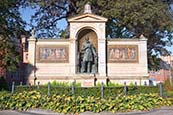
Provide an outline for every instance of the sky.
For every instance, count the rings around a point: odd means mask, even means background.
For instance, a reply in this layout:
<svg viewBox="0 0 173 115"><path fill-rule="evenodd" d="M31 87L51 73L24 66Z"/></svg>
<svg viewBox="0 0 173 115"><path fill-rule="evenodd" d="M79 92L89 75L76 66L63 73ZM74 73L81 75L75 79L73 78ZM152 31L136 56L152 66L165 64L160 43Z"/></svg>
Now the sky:
<svg viewBox="0 0 173 115"><path fill-rule="evenodd" d="M35 9L31 9L30 7L25 7L27 8L20 8L20 10L19 10L21 14L22 19L25 21L26 21L27 25L28 24L30 24L31 16L35 13ZM67 25L67 23L65 19L61 19L63 20L58 21L58 24L61 26L57 26L61 28L59 29L65 29L65 28ZM32 28L28 25L26 26L26 30L28 30Z"/></svg>
<svg viewBox="0 0 173 115"><path fill-rule="evenodd" d="M172 56L173 54L173 44L172 47L168 47L167 49L172 52ZM171 3L170 8L173 12L173 4L172 5ZM173 37L172 40L173 42Z"/></svg>
<svg viewBox="0 0 173 115"><path fill-rule="evenodd" d="M20 8L20 10L19 10L21 14L23 20L27 22L28 23L26 24L30 24L31 14L32 16L35 12L35 10L30 8L31 7L28 7L24 8ZM65 29L67 27L67 23L65 19L59 21L58 22L60 29ZM167 47L168 50L172 52L173 55L173 46L171 47ZM28 25L26 26L26 30L30 30L32 28ZM173 4L170 6L173 11Z"/></svg>

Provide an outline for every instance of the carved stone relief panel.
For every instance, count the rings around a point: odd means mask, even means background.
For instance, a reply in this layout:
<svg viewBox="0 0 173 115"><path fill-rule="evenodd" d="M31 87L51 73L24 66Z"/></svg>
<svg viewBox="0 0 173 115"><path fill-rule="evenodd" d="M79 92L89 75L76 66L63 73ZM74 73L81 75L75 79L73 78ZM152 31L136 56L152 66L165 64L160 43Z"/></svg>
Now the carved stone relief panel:
<svg viewBox="0 0 173 115"><path fill-rule="evenodd" d="M109 44L107 54L109 64L110 63L138 63L138 46L136 45L110 45Z"/></svg>
<svg viewBox="0 0 173 115"><path fill-rule="evenodd" d="M68 63L69 61L69 50L68 46L54 46L50 45L52 46L46 45L48 46L37 46L36 59L38 63Z"/></svg>

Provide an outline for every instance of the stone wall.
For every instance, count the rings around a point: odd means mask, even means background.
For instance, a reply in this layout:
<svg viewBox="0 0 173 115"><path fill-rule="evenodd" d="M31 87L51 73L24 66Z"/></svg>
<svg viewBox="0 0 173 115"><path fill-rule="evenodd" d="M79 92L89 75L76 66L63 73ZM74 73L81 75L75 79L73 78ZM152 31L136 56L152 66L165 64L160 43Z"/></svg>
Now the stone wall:
<svg viewBox="0 0 173 115"><path fill-rule="evenodd" d="M105 48L107 52L106 59L106 74L105 76L101 76L100 77L99 72L95 75L91 74L86 74L74 73L74 68L73 64L76 57L76 55L74 59L73 55L78 50L72 51L71 47L75 45L76 44L69 39L45 39L35 40L31 38L30 39L29 46L30 44L28 55L29 53L29 65L31 66L28 66L29 73L26 79L28 79L29 83L34 84L34 78L36 78L36 82L39 82L43 84L48 82L49 81L69 82L70 80L70 82L75 80L82 83L82 81L92 81L92 85L95 79L97 79L97 82L102 82L106 83L107 78L108 79L112 82L122 83L125 82L129 83L133 83L137 82L139 85L139 82L143 82L144 85L144 81L148 83L147 81L148 77L147 52L146 46L147 44L147 40L145 39L109 39L108 38L107 43ZM64 52L59 52L62 51Z"/></svg>
<svg viewBox="0 0 173 115"><path fill-rule="evenodd" d="M50 40L45 39L41 39L36 41L35 40L35 45L32 44L32 47L30 47L29 52L29 64L30 66L28 68L28 76L26 76L26 79L28 79L29 83L33 84L34 82L34 78L36 78L37 82L46 83L49 81L58 80L64 80L69 79L70 76L72 76L71 68L72 68L70 63L71 53L75 53L69 50L70 48L70 40L68 39L48 39Z"/></svg>
<svg viewBox="0 0 173 115"><path fill-rule="evenodd" d="M134 83L135 81L138 82L142 80L146 81L148 83L148 74L147 55L147 40L145 39L113 39L107 41L107 75L110 80L113 81L123 80L127 82L132 82ZM111 53L111 51L114 51L115 49L115 53L119 54L119 53L121 54L117 56L119 57L113 57L115 58L110 57ZM112 58L112 60L110 59Z"/></svg>

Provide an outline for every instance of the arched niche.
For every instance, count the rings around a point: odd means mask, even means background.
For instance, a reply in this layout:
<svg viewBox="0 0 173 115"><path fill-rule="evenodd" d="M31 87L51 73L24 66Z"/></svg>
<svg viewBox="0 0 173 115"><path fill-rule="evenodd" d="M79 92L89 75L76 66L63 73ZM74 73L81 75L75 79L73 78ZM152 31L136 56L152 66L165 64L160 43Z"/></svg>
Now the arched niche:
<svg viewBox="0 0 173 115"><path fill-rule="evenodd" d="M81 49L83 44L84 43L86 38L88 37L90 42L92 43L95 49L95 50L98 57L98 38L96 32L90 28L84 28L80 30L79 31L77 35L77 73L82 73L81 70L83 55L83 53ZM96 73L98 72L97 69L95 72L91 71L91 73ZM98 68L97 66L96 68Z"/></svg>
<svg viewBox="0 0 173 115"><path fill-rule="evenodd" d="M106 18L90 13L84 13L84 14L77 16L73 17L69 19L68 20L70 27L70 50L69 61L71 65L71 69L70 70L73 75L75 75L79 72L78 65L79 65L78 56L81 44L82 41L83 43L83 37L87 35L95 32L96 36L96 38L94 39L91 38L90 40L94 40L97 42L92 41L95 43L96 43L96 49L98 56L98 65L97 75L100 76L106 76L106 49L105 28L105 23L107 20Z"/></svg>

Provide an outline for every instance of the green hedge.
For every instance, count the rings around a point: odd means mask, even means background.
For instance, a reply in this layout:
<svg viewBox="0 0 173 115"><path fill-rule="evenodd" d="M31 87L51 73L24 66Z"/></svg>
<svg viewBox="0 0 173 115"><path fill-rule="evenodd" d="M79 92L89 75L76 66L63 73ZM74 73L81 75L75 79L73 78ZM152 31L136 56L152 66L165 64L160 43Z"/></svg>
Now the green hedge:
<svg viewBox="0 0 173 115"><path fill-rule="evenodd" d="M101 87L74 87L74 95L77 96L87 97L88 96L101 97ZM143 93L158 93L159 95L159 88L158 86L152 87L154 86L128 86L127 89L126 95L133 95ZM25 91L31 91L36 90L42 94L46 94L48 93L48 89L47 86L39 86L39 88L36 86L17 86L15 90L15 92L19 93ZM124 88L123 86L119 87L111 87L105 86L104 89L104 97L110 97L108 96L115 97L118 95L124 95ZM72 95L72 87L68 87L62 86L64 87L56 86L51 86L50 90L50 94L53 95L53 94L64 95Z"/></svg>

